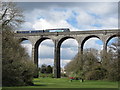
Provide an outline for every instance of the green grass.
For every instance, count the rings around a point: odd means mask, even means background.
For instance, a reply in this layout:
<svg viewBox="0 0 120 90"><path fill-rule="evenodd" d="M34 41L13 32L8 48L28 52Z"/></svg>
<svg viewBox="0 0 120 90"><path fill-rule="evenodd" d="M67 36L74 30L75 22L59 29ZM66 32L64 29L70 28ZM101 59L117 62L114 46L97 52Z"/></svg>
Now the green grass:
<svg viewBox="0 0 120 90"><path fill-rule="evenodd" d="M13 88L118 88L118 82L114 82L104 81L93 81L89 80L91 81L86 81L82 82L79 80L73 80L71 83L70 80L67 78L57 78L59 79L53 78L49 78L45 77L47 78L35 78L33 81L35 85L33 86L29 86L15 87ZM11 88L10 86L9 88Z"/></svg>

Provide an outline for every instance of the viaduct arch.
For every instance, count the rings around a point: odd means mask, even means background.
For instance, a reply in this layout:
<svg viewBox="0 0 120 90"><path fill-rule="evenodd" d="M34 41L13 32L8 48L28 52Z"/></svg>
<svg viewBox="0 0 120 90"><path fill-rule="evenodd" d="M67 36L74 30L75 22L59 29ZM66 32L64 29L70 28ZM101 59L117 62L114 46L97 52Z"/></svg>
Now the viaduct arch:
<svg viewBox="0 0 120 90"><path fill-rule="evenodd" d="M15 37L19 39L21 40L19 41L27 40L31 41L32 45L32 55L31 59L33 62L34 63L38 66L38 48L42 41L46 40L47 39L51 39L53 41L54 45L54 76L55 78L59 78L61 77L60 72L61 71L60 68L60 50L61 44L67 39L71 39L69 38L75 39L78 43L78 51L81 52L83 51L83 47L85 42L89 39L93 37L95 37L99 39L103 42L103 50L107 51L107 44L109 41L110 40L114 37L119 37L120 35L118 32L119 32L119 29L114 29L116 30L102 30L86 31L80 31L64 32L55 32L49 33L51 32L37 33L15 33Z"/></svg>
<svg viewBox="0 0 120 90"><path fill-rule="evenodd" d="M107 49L108 42L113 38L116 37L120 37L119 35L115 34L116 35L111 35L111 36L107 38L106 45L105 49L106 48Z"/></svg>
<svg viewBox="0 0 120 90"><path fill-rule="evenodd" d="M47 37L43 37L41 38L35 43L34 48L34 53L33 51L34 55L34 62L37 66L38 68L38 51L39 45L40 45L42 41L49 39L51 39Z"/></svg>
<svg viewBox="0 0 120 90"><path fill-rule="evenodd" d="M83 52L83 48L86 41L91 38L95 37L101 40L100 37L99 37L95 35L90 35L86 37L85 37L81 44L81 52Z"/></svg>
<svg viewBox="0 0 120 90"><path fill-rule="evenodd" d="M53 68L57 70L54 70L54 73L59 73L54 76L56 77L60 77L61 68L60 67L60 49L62 44L65 40L73 38L71 39L76 39L73 37L67 36L65 37L64 37L57 41L55 40L54 44L55 42L55 49L54 54L55 52L54 59L54 67L56 68Z"/></svg>

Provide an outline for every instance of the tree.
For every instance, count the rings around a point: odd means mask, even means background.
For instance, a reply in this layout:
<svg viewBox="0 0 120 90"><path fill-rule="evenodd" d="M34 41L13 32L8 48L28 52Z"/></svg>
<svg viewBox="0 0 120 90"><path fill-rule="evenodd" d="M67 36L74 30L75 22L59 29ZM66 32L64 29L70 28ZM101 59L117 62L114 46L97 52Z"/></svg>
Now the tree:
<svg viewBox="0 0 120 90"><path fill-rule="evenodd" d="M45 64L44 63L41 67L41 73L46 73L46 69L47 65Z"/></svg>
<svg viewBox="0 0 120 90"><path fill-rule="evenodd" d="M15 9L16 7L14 3L10 2L5 2L7 3L2 3L3 6L1 16L2 25L1 26L3 31L2 32L2 36L3 34L2 39L2 85L5 86L16 86L27 85L31 85L33 84L32 81L34 74L35 68L36 68L32 61L29 60L29 57L27 53L26 53L24 48L22 48L19 42L19 40L18 40L14 37L14 33L12 32L21 22L19 21L20 17L19 19L19 14L16 14L20 12L16 11L18 9ZM14 15L11 15L12 14ZM20 16L21 18L21 15ZM22 19L21 20L22 22Z"/></svg>
<svg viewBox="0 0 120 90"><path fill-rule="evenodd" d="M53 69L49 64L46 68L46 73L51 74L53 70Z"/></svg>
<svg viewBox="0 0 120 90"><path fill-rule="evenodd" d="M25 54L25 49L21 47L17 39L13 37L13 33L8 30L7 31L3 31L3 35L2 42L3 40L2 47L2 82L3 86L14 86L27 85L31 85L32 83L33 75L34 77L35 66L32 61L29 60L29 56L28 56L26 52Z"/></svg>
<svg viewBox="0 0 120 90"><path fill-rule="evenodd" d="M70 60L72 61L66 65L65 68L67 72L68 75L72 74L71 73L75 75L76 77L77 75L83 77L81 78L86 78L84 77L86 73L92 70L93 70L93 68L96 64L98 61L98 59L92 54L94 53L88 52L84 52L84 54L81 54L79 51L78 54L72 59L74 60Z"/></svg>
<svg viewBox="0 0 120 90"><path fill-rule="evenodd" d="M88 80L103 80L106 76L107 72L106 74L107 70L105 68L98 66L97 67L93 69L93 70L88 72L85 74L85 78Z"/></svg>
<svg viewBox="0 0 120 90"><path fill-rule="evenodd" d="M14 2L1 2L2 10L0 14L0 20L2 29L5 30L3 29L7 26L8 27L12 27L12 30L14 28L18 28L19 25L24 22L24 18L22 17L24 17L22 13L22 10L18 7L17 6Z"/></svg>
<svg viewBox="0 0 120 90"><path fill-rule="evenodd" d="M66 65L65 68L67 72L68 75L72 74L74 77L78 77L83 78L89 80L101 80L105 78L106 76L106 74L107 70L103 67L102 66L100 61L99 60L97 55L95 54L98 53L97 50L93 49L87 49L83 51L85 52L82 54L79 52L78 53L71 62ZM95 52L92 52L93 51Z"/></svg>
<svg viewBox="0 0 120 90"><path fill-rule="evenodd" d="M103 55L103 62L102 63L103 67L105 67L106 68L108 72L107 75L107 79L113 81L119 81L120 80L119 65L120 60L119 57L120 52L119 54L120 50L120 44L118 43L119 39L119 37L116 41L109 46L109 51L107 53Z"/></svg>
<svg viewBox="0 0 120 90"><path fill-rule="evenodd" d="M81 53L79 53L73 58L74 59L70 61L65 67L68 77L69 76L72 74L76 73L82 70L82 68L83 64L81 63L83 63L81 57L82 59L82 57Z"/></svg>

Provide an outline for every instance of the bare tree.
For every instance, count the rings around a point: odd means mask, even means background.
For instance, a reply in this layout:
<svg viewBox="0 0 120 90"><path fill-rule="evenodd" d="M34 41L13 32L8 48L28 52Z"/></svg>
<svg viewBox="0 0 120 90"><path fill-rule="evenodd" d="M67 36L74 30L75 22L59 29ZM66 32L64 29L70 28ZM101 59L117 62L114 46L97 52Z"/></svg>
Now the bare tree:
<svg viewBox="0 0 120 90"><path fill-rule="evenodd" d="M1 1L0 6L2 6L2 9L0 13L0 18L1 26L3 29L7 26L14 28L18 27L20 24L24 22L23 17L22 10L18 7L17 7L15 2L2 2Z"/></svg>

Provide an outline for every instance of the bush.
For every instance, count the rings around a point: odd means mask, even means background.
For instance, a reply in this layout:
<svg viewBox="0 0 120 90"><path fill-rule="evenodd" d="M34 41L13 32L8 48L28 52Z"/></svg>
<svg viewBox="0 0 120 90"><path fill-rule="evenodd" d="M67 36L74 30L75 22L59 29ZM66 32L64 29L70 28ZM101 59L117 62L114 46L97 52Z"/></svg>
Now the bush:
<svg viewBox="0 0 120 90"><path fill-rule="evenodd" d="M80 80L82 78L78 77L75 77L75 80Z"/></svg>
<svg viewBox="0 0 120 90"><path fill-rule="evenodd" d="M34 78L38 78L39 76L39 70L40 72L39 67L38 69L36 65L34 73Z"/></svg>
<svg viewBox="0 0 120 90"><path fill-rule="evenodd" d="M3 35L2 42L3 40L2 47L3 45L2 49L3 53L2 54L2 85L5 86L17 86L28 85L32 85L32 81L35 69L35 66L32 61L30 61L28 56L25 52L24 48L21 47L18 41L18 40L13 37L14 35L13 33L8 30L4 31L3 30Z"/></svg>
<svg viewBox="0 0 120 90"><path fill-rule="evenodd" d="M48 77L53 78L53 74L44 74L40 73L40 77L44 77L42 78Z"/></svg>
<svg viewBox="0 0 120 90"><path fill-rule="evenodd" d="M119 71L120 73L118 63L118 59L116 59L112 65L109 66L111 66L108 71L107 78L108 80L113 81L120 81L120 75Z"/></svg>
<svg viewBox="0 0 120 90"><path fill-rule="evenodd" d="M47 74L47 77L53 78L53 74Z"/></svg>
<svg viewBox="0 0 120 90"><path fill-rule="evenodd" d="M88 72L88 74L87 72L85 76L87 80L102 80L106 77L107 71L106 69L102 68L96 68L95 70L91 71Z"/></svg>
<svg viewBox="0 0 120 90"><path fill-rule="evenodd" d="M68 77L66 74L62 73L61 72L61 77Z"/></svg>

